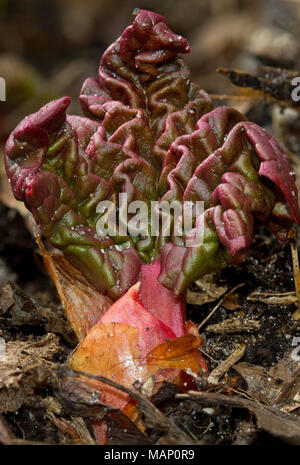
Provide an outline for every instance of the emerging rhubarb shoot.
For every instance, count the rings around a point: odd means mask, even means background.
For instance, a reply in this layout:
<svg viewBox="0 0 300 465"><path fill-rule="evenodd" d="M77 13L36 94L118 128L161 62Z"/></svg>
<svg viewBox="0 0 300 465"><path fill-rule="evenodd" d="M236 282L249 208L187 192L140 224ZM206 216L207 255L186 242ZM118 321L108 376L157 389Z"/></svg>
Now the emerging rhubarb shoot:
<svg viewBox="0 0 300 465"><path fill-rule="evenodd" d="M257 225L265 224L280 240L285 240L292 224L300 220L298 197L294 176L287 153L266 130L249 121L235 109L224 107L214 108L207 94L191 81L189 71L180 55L190 51L187 40L169 30L164 17L142 9L119 39L106 50L101 60L97 78L89 78L84 82L79 98L85 116L67 115L70 98L65 97L49 103L36 113L25 118L11 134L6 144L5 157L6 170L16 199L23 201L32 213L44 238L56 249L60 250L61 256L43 254L66 307L68 316L81 342L71 361L71 366L95 374L107 374L130 386L164 370L165 378L170 379L170 373L181 372L196 374L207 367L197 348L201 342L194 325L185 321L185 292L190 283L207 273L242 261L252 241ZM192 218L192 229L180 238L174 233L176 225L174 218L168 235L151 236L150 221L143 234L124 233L118 201L120 194L127 194L128 203L140 200L150 208L151 202L202 202L205 210ZM108 234L97 227L109 214L109 209L100 206L114 204L118 213L116 234ZM61 288L72 281L80 281L80 298L74 299L75 285L65 298ZM202 233L203 240L196 246L188 246L188 239ZM117 403L115 391L107 400L123 408L128 401ZM98 293L102 300L99 306L91 305ZM85 292L89 285L92 290L87 299Z"/></svg>

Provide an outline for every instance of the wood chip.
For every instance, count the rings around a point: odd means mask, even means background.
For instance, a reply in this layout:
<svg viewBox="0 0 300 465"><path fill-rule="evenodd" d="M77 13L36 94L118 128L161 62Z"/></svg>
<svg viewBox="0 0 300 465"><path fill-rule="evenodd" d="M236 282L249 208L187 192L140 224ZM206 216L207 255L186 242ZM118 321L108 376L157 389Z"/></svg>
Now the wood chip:
<svg viewBox="0 0 300 465"><path fill-rule="evenodd" d="M239 308L240 308L239 299L239 295L237 294L232 294L226 297L225 298L222 304L227 310L233 311Z"/></svg>
<svg viewBox="0 0 300 465"><path fill-rule="evenodd" d="M8 310L14 303L14 300L13 291L10 284L6 283L3 287L0 292L0 314L1 316L5 314Z"/></svg>
<svg viewBox="0 0 300 465"><path fill-rule="evenodd" d="M227 334L246 331L260 329L260 322L256 320L244 319L243 320L237 319L228 319L216 324L209 325L205 330L211 332L218 334Z"/></svg>
<svg viewBox="0 0 300 465"><path fill-rule="evenodd" d="M300 392L297 392L294 397L294 400L298 402L299 404L300 402Z"/></svg>
<svg viewBox="0 0 300 465"><path fill-rule="evenodd" d="M26 402L28 398L32 398L33 393L42 386L44 387L50 384L54 378L57 367L55 360L62 350L60 346L58 337L50 333L38 340L29 339L24 341L10 341L6 344L5 351L5 360L0 362L0 412L16 411Z"/></svg>
<svg viewBox="0 0 300 465"><path fill-rule="evenodd" d="M261 366L252 364L245 362L240 362L234 366L234 370L235 370L243 377L247 384L247 392L248 396L258 401L266 404L273 405L278 401L284 388L284 383L278 383L276 378L271 375L268 370Z"/></svg>
<svg viewBox="0 0 300 465"><path fill-rule="evenodd" d="M247 298L247 300L261 302L270 305L290 305L295 303L299 301L298 300L294 291L290 292L284 293L266 293L254 292L250 294Z"/></svg>
<svg viewBox="0 0 300 465"><path fill-rule="evenodd" d="M227 77L234 85L238 87L241 93L247 95L251 98L253 96L258 99L261 97L268 101L276 102L282 106L293 107L298 110L300 105L291 98L293 87L291 83L293 78L299 75L299 72L294 70L293 71L285 69L266 66L262 65L258 67L256 74L251 74L235 69L230 69L223 67L216 69L219 73Z"/></svg>
<svg viewBox="0 0 300 465"><path fill-rule="evenodd" d="M5 445L13 444L15 438L10 429L6 420L4 416L0 414L0 444L7 444Z"/></svg>
<svg viewBox="0 0 300 465"><path fill-rule="evenodd" d="M292 318L297 321L299 321L300 319L300 308L299 308L292 314Z"/></svg>
<svg viewBox="0 0 300 465"><path fill-rule="evenodd" d="M300 409L300 403L298 402L293 402L293 403L286 405L280 409L281 411L286 413L290 413L298 409L299 407Z"/></svg>
<svg viewBox="0 0 300 465"><path fill-rule="evenodd" d="M211 302L213 302L222 296L226 292L228 288L225 286L219 286L215 284L216 278L216 273L209 273L202 278L196 281L195 283L200 290L201 291L195 291L187 290L187 303L194 305L202 305Z"/></svg>
<svg viewBox="0 0 300 465"><path fill-rule="evenodd" d="M83 444L88 445L95 444L95 442L92 438L86 424L82 418L78 417L71 417L71 420L67 420L66 418L62 417L59 418L54 416L50 419L56 427L71 437L75 445L76 444Z"/></svg>
<svg viewBox="0 0 300 465"><path fill-rule="evenodd" d="M190 399L210 405L221 405L240 408L245 408L254 413L257 418L258 425L267 432L275 436L280 438L288 443L300 445L300 419L294 415L287 414L279 409L263 405L256 401L241 397L225 395L217 393L207 392L190 391L186 394L177 394L175 398L182 399Z"/></svg>
<svg viewBox="0 0 300 465"><path fill-rule="evenodd" d="M216 311L222 304L224 302L225 298L227 298L232 295L235 291L236 290L244 285L246 283L240 283L223 296L213 309L207 316L198 326L198 330L200 330L206 323Z"/></svg>
<svg viewBox="0 0 300 465"><path fill-rule="evenodd" d="M150 398L153 394L155 386L155 380L154 376L151 376L145 381L142 387L141 392L142 395L147 398Z"/></svg>
<svg viewBox="0 0 300 465"><path fill-rule="evenodd" d="M221 362L210 374L207 380L210 384L214 384L214 385L218 384L219 381L222 376L237 362L243 357L246 349L246 345L242 344L241 344L236 347L236 349L230 355L227 359Z"/></svg>
<svg viewBox="0 0 300 465"><path fill-rule="evenodd" d="M292 258L295 287L296 295L299 301L300 301L300 277L299 262L297 246L296 237L296 232L294 228L292 228L289 233L289 237L290 241Z"/></svg>
<svg viewBox="0 0 300 465"><path fill-rule="evenodd" d="M298 300L298 307L296 311L292 316L294 320L300 320L300 277L299 262L297 245L295 228L291 228L291 229L288 236L290 241L292 258L295 289L296 296Z"/></svg>

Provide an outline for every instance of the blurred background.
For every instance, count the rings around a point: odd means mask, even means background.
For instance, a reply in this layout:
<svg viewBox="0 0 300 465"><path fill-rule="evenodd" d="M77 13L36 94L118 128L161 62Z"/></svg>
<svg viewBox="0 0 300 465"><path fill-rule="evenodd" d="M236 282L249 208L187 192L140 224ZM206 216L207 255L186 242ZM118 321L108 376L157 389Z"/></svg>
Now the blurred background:
<svg viewBox="0 0 300 465"><path fill-rule="evenodd" d="M281 104L267 99L265 94L256 95L243 87L233 86L227 76L216 71L220 67L242 70L255 76L260 66L264 69L262 82L265 88L278 92L276 86L285 84L281 71L273 77L270 86L264 66L283 69L300 76L300 0L83 0L0 0L0 77L5 78L7 87L6 102L0 102L0 149L3 153L3 146L10 132L25 115L36 111L45 103L64 94L72 97L71 113L80 113L78 95L85 77L96 77L99 61L103 52L133 20L132 12L136 7L153 10L165 16L171 29L189 39L192 51L185 59L191 69L193 79L215 98L215 104L229 104L246 114L249 118L275 132L277 137L284 139L285 120L288 119L291 136L287 141L282 139L295 154L300 154L300 133L299 108L283 112ZM2 198L11 191L1 192L1 200L8 204L12 201ZM299 137L294 136L299 130Z"/></svg>
<svg viewBox="0 0 300 465"><path fill-rule="evenodd" d="M219 67L236 68L253 73L258 63L292 69L300 69L300 1L294 0L99 0L0 0L0 75L7 80L7 102L0 102L0 142L4 142L10 132L24 115L37 110L44 102L61 95L70 95L73 99L71 112L80 112L77 97L85 77L97 75L98 63L103 52L133 20L132 13L135 7L153 10L165 16L171 28L189 40L193 52L185 58L191 68L193 79L209 92L215 94L235 94L228 79L215 71ZM249 111L249 103L239 102L239 109Z"/></svg>

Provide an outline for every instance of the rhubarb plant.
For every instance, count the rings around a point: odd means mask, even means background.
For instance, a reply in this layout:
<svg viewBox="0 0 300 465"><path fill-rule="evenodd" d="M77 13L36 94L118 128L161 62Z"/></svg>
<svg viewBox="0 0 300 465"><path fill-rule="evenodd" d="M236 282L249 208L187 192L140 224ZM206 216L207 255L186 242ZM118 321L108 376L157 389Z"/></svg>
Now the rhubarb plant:
<svg viewBox="0 0 300 465"><path fill-rule="evenodd" d="M265 225L281 240L285 240L293 223L300 221L300 215L295 178L287 153L266 130L249 121L235 109L223 106L215 108L205 91L191 81L190 72L180 55L191 52L187 40L169 30L164 17L142 9L119 39L106 50L101 59L97 78L88 78L84 83L79 96L84 116L67 115L70 97L65 97L47 104L36 113L25 118L11 134L6 144L5 157L6 170L15 198L24 202L33 215L42 235L61 255L54 265L57 282L63 274L65 282L71 283L80 272L81 283L105 300L105 305L82 330L82 315L68 316L81 341L71 360L71 367L98 374L104 372L112 376L113 364L108 369L108 347L103 344L104 336L117 338L118 343L110 345L114 353L113 362L124 360L124 353L134 353L134 370L125 366L117 376L123 383L132 385L136 379L143 380L160 370L189 370L195 373L207 368L197 348L201 342L194 325L185 321L185 292L190 283L209 272L242 262L258 225ZM129 203L138 200L150 205L152 201L165 202L203 202L204 210L199 216L194 214L191 232L181 237L174 235L174 221L169 235L151 236L150 230L138 235L123 234L119 217L115 235L103 233L96 227L109 211L98 207L106 201L114 202L118 211L118 196L126 192ZM201 230L202 243L192 248L186 242ZM79 313L89 314L89 305L86 300ZM115 404L115 391L107 401ZM127 405L129 399L124 397L119 406ZM69 284L61 294L69 293Z"/></svg>

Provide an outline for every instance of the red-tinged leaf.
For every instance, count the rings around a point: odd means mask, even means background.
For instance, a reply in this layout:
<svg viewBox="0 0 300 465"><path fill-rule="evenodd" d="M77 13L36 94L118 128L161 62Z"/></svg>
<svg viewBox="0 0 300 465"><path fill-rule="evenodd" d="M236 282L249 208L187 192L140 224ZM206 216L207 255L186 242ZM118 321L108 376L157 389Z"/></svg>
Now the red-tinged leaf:
<svg viewBox="0 0 300 465"><path fill-rule="evenodd" d="M106 323L98 322L89 332L85 338L79 345L73 354L70 361L70 368L96 375L102 375L131 388L135 381L143 378L144 374L145 368L140 362L139 358L140 354L138 339L138 329L121 323ZM94 381L97 385L101 393L100 399L104 404L111 405L123 411L130 399L128 395L102 383Z"/></svg>
<svg viewBox="0 0 300 465"><path fill-rule="evenodd" d="M147 364L152 366L153 370L161 368L167 368L182 369L192 376L197 377L199 372L202 369L207 372L208 370L204 360L197 348L203 344L202 339L191 334L187 334L185 335L168 341L152 350L147 357Z"/></svg>
<svg viewBox="0 0 300 465"><path fill-rule="evenodd" d="M70 363L71 368L97 375L103 375L129 387L133 386L136 381L143 383L146 379L155 374L159 369L167 369L184 370L188 374L195 377L203 370L207 371L207 367L203 358L197 348L202 344L202 339L191 333L196 331L192 324L188 325L189 334L176 338L173 332L142 307L138 299L139 283L129 289L126 294L113 304L99 322L95 324L73 354ZM129 399L121 392L120 396L114 389L108 388L102 401L122 409Z"/></svg>
<svg viewBox="0 0 300 465"><path fill-rule="evenodd" d="M8 176L11 180L11 185L15 196L17 200L25 200L24 193L23 184L26 180L40 169L44 161L45 154L49 144L48 132L57 130L64 122L66 118L66 109L70 103L70 97L63 97L63 98L50 102L37 112L22 120L11 134L6 144L6 151L5 164ZM24 154L24 158L20 158L20 153Z"/></svg>
<svg viewBox="0 0 300 465"><path fill-rule="evenodd" d="M207 370L204 360L197 348L202 344L202 340L192 335L186 335L161 344L154 349L145 357L141 353L137 328L120 323L103 323L99 321L91 330L72 355L70 362L71 369L87 372L98 376L102 375L128 387L132 388L136 382L143 383L153 375L158 388L164 381L175 383L182 389L195 388L195 381L198 375ZM100 393L100 402L118 408L127 415L142 428L136 406L136 402L127 394L96 380L86 379L87 383L94 386ZM95 433L99 435L99 442L104 441L104 433L105 427L101 422L96 425Z"/></svg>

